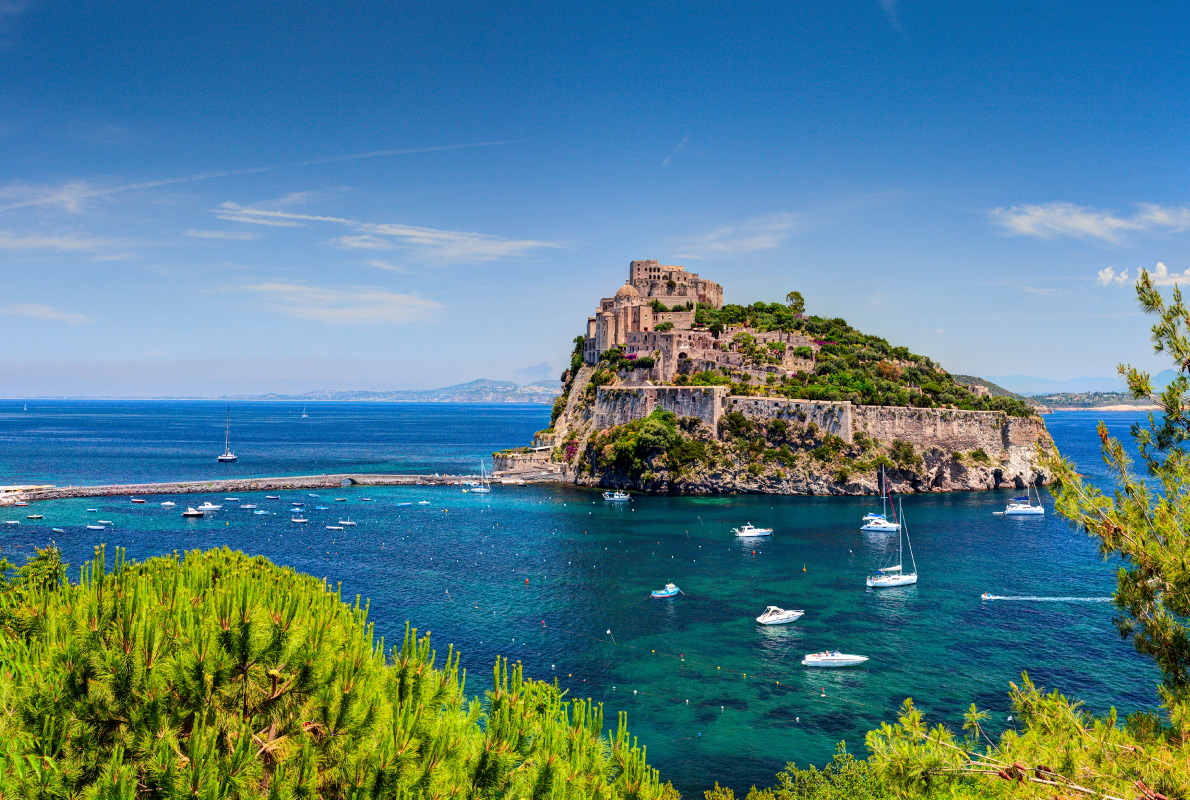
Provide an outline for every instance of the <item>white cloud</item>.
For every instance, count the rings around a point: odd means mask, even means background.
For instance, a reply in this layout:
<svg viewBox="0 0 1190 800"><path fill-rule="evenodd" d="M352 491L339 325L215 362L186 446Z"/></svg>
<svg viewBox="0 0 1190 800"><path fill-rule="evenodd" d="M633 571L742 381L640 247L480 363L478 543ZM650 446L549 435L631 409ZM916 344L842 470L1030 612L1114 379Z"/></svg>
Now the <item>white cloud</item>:
<svg viewBox="0 0 1190 800"><path fill-rule="evenodd" d="M1156 285L1172 285L1176 283L1180 283L1190 285L1190 268L1181 273L1170 272L1163 262L1158 262L1153 270L1149 271L1149 276L1152 282Z"/></svg>
<svg viewBox="0 0 1190 800"><path fill-rule="evenodd" d="M97 250L113 247L126 246L127 242L101 237L72 234L53 235L39 234L18 234L6 231L0 231L0 250L18 251L51 250L61 252L79 252Z"/></svg>
<svg viewBox="0 0 1190 800"><path fill-rule="evenodd" d="M259 239L261 235L257 233L253 232L218 230L209 230L189 229L184 231L184 235L195 238L208 239L244 241Z"/></svg>
<svg viewBox="0 0 1190 800"><path fill-rule="evenodd" d="M1126 268L1117 274L1113 267L1107 267L1098 271L1096 281L1098 286L1124 285L1129 282L1128 270Z"/></svg>
<svg viewBox="0 0 1190 800"><path fill-rule="evenodd" d="M989 214L991 220L1013 234L1050 238L1061 236L1098 240L1113 243L1120 243L1126 234L1140 232L1179 232L1190 229L1190 206L1164 206L1148 203L1137 204L1137 211L1129 216L1112 211L1095 209L1064 202L1053 202L1042 204L1027 204L993 209Z"/></svg>
<svg viewBox="0 0 1190 800"><path fill-rule="evenodd" d="M407 273L408 270L395 264L379 259L373 259L365 262L364 263L369 266L388 271L403 273Z"/></svg>
<svg viewBox="0 0 1190 800"><path fill-rule="evenodd" d="M395 245L391 241L374 236L365 234L361 235L336 237L330 240L330 244L341 249L358 249L381 250L395 249Z"/></svg>
<svg viewBox="0 0 1190 800"><path fill-rule="evenodd" d="M560 243L527 239L520 240L508 239L488 234L430 228L397 223L367 223L346 218L305 214L243 206L232 202L224 202L215 212L220 219L279 226L293 227L313 223L329 223L351 227L356 235L336 237L329 242L334 246L350 249L390 249L399 245L408 248L421 258L449 263L478 263L523 256L537 249L563 247Z"/></svg>
<svg viewBox="0 0 1190 800"><path fill-rule="evenodd" d="M676 255L680 258L702 258L712 254L736 254L776 249L787 239L805 226L800 216L791 212L781 212L741 223L725 226L700 236L685 246L685 252Z"/></svg>
<svg viewBox="0 0 1190 800"><path fill-rule="evenodd" d="M436 302L411 294L397 293L374 287L324 288L295 283L270 282L244 287L249 291L258 293L280 312L297 318L342 325L393 324L422 320L440 305Z"/></svg>
<svg viewBox="0 0 1190 800"><path fill-rule="evenodd" d="M71 324L82 324L92 321L87 315L64 311L49 305L34 303L21 303L0 308L0 314L25 317L48 321L63 322Z"/></svg>

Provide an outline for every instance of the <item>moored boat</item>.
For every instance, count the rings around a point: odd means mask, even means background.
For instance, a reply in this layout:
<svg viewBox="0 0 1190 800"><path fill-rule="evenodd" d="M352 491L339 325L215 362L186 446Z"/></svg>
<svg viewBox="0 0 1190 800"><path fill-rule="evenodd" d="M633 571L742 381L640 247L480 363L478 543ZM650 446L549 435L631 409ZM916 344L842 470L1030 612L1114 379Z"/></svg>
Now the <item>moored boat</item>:
<svg viewBox="0 0 1190 800"><path fill-rule="evenodd" d="M836 650L817 653L807 654L801 662L804 666L833 668L857 666L869 660L866 656L842 653Z"/></svg>
<svg viewBox="0 0 1190 800"><path fill-rule="evenodd" d="M916 584L918 580L914 555L903 513L903 508L899 508L901 522L898 526L898 550L896 554L896 563L891 565L879 568L868 576L866 580L866 586L873 588L888 588ZM905 542L909 542L909 551L913 568L912 572L903 572L903 555Z"/></svg>
<svg viewBox="0 0 1190 800"><path fill-rule="evenodd" d="M680 589L674 584L668 583L661 589L651 591L651 598L668 598L673 597L680 593Z"/></svg>
<svg viewBox="0 0 1190 800"><path fill-rule="evenodd" d="M800 610L787 610L774 606L768 606L764 612L756 618L756 622L765 625L771 625L791 623L804 615L804 611Z"/></svg>
<svg viewBox="0 0 1190 800"><path fill-rule="evenodd" d="M85 526L87 530L99 530L101 531L107 529L102 525L98 525L93 524Z"/></svg>
<svg viewBox="0 0 1190 800"><path fill-rule="evenodd" d="M134 504L145 504L146 500L139 498L132 497L134 498L130 498L130 502Z"/></svg>
<svg viewBox="0 0 1190 800"><path fill-rule="evenodd" d="M37 520L44 519L44 515L40 514L29 514L26 518L30 520Z"/></svg>
<svg viewBox="0 0 1190 800"><path fill-rule="evenodd" d="M615 502L623 502L631 500L631 496L627 493L620 490L613 491L605 491L601 494L604 500Z"/></svg>
<svg viewBox="0 0 1190 800"><path fill-rule="evenodd" d="M221 509L223 505L214 504L209 501L204 501L204 503L199 506L198 509L205 512L208 511L216 511Z"/></svg>
<svg viewBox="0 0 1190 800"><path fill-rule="evenodd" d="M182 517L196 518L205 516L205 512L197 509L193 507L188 507L186 511L182 512Z"/></svg>
<svg viewBox="0 0 1190 800"><path fill-rule="evenodd" d="M229 463L237 461L237 456L230 450L229 443L230 419L230 406L227 407L227 416L225 432L225 452L217 457L217 461L221 463Z"/></svg>
<svg viewBox="0 0 1190 800"><path fill-rule="evenodd" d="M874 512L869 513L864 516L861 531L870 532L896 532L900 530L900 525L896 518L894 508L894 517L891 522L887 517L888 506L891 493L883 467L881 467L881 488L882 512L878 514Z"/></svg>
<svg viewBox="0 0 1190 800"><path fill-rule="evenodd" d="M749 522L738 528L733 528L732 531L737 537L752 537L771 536L773 532L773 528L759 528L754 526Z"/></svg>
<svg viewBox="0 0 1190 800"><path fill-rule="evenodd" d="M297 517L291 517L291 523L307 523L309 520L305 518Z"/></svg>
<svg viewBox="0 0 1190 800"><path fill-rule="evenodd" d="M172 501L165 501L160 504L162 508L173 508L177 504Z"/></svg>

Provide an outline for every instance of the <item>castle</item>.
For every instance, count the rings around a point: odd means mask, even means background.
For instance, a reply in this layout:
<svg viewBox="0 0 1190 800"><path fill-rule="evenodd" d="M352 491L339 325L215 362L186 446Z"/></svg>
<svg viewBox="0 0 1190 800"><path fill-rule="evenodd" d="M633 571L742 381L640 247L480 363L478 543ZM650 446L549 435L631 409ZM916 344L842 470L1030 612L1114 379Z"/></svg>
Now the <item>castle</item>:
<svg viewBox="0 0 1190 800"><path fill-rule="evenodd" d="M583 350L584 363L595 365L604 353L617 347L629 361L648 357L654 363L645 379L668 384L678 375L716 369L749 375L762 381L773 375L778 378L813 368L814 355L821 346L805 335L787 331L756 332L746 326L732 326L714 331L696 324L697 309L700 305L718 309L724 303L722 286L680 266L661 265L655 260L631 261L628 280L611 297L603 298L595 315L588 318Z"/></svg>

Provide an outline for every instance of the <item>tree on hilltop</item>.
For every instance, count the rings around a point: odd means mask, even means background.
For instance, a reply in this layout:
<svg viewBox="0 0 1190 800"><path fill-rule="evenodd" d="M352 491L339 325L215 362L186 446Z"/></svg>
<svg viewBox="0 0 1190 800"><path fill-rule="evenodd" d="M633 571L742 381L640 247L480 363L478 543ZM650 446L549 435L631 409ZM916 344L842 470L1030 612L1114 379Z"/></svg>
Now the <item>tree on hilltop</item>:
<svg viewBox="0 0 1190 800"><path fill-rule="evenodd" d="M787 305L794 314L800 314L804 312L805 306L805 302L802 294L797 291L791 291L785 297Z"/></svg>

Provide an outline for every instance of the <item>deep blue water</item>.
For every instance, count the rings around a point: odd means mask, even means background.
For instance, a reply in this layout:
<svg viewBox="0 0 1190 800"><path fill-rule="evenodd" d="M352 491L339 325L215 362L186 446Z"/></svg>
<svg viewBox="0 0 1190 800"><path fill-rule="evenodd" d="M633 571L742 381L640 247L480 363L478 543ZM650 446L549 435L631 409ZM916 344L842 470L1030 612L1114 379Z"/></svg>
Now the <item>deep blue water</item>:
<svg viewBox="0 0 1190 800"><path fill-rule="evenodd" d="M690 798L717 781L741 790L768 783L785 762L825 763L841 739L862 755L864 732L893 717L902 700L911 695L932 720L955 724L972 701L1005 725L1008 683L1027 670L1036 683L1081 699L1094 712L1154 707L1157 672L1115 633L1110 602L981 601L980 595L1104 598L1115 589L1114 566L1101 561L1092 541L1051 514L1039 519L999 517L1010 492L908 496L904 500L921 582L913 587L873 592L863 585L866 572L882 563L894 539L857 530L871 499L732 496L708 498L640 497L624 507L604 503L596 493L569 487L497 487L487 496L464 494L457 487L351 488L310 496L289 491L280 502L242 493L240 498L277 513L259 517L231 502L205 520L185 521L155 498L140 507L121 497L37 504L44 521L29 521L9 508L0 517L23 522L0 530L4 554L18 559L54 535L72 564L85 561L98 541L126 547L132 557L227 544L342 584L345 595L369 598L377 631L396 644L407 621L462 652L471 691L485 689L496 654L523 661L529 675L557 680L573 694L602 700L610 723L624 710L653 763ZM233 446L241 460L229 470L213 462L222 445L224 407L209 403L59 402L0 410L0 482L75 483L365 470L468 472L493 449L522 443L548 423L548 407L313 403L306 421L292 404L254 403L233 407ZM1092 480L1104 480L1092 413L1067 411L1046 418L1059 447ZM805 653L830 647L871 656L864 669L811 671L798 663ZM762 629L752 619L769 604L805 609L807 615L790 626ZM738 543L729 529L745 521L777 528L771 542ZM327 512L308 510L306 527L289 522L288 505L294 499L331 506ZM675 600L651 601L647 592L672 580L685 592ZM1142 414L1109 414L1109 427L1119 436ZM347 514L360 524L343 532L324 529ZM103 517L116 524L105 532L86 531L84 523Z"/></svg>

